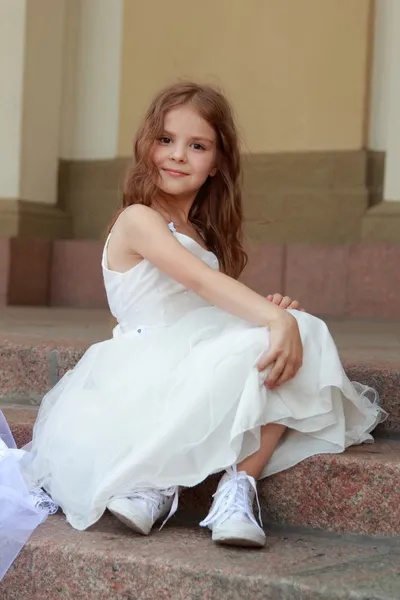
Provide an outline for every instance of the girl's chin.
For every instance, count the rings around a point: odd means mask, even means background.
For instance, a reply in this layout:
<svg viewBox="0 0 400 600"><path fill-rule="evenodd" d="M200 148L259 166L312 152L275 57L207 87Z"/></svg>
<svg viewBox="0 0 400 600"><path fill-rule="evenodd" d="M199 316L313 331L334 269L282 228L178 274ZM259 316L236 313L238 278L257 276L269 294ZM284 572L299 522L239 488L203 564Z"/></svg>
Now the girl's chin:
<svg viewBox="0 0 400 600"><path fill-rule="evenodd" d="M163 184L159 185L160 190L167 195L171 195L176 197L183 196L181 197L195 196L197 192L184 186L176 184L174 185L167 185Z"/></svg>

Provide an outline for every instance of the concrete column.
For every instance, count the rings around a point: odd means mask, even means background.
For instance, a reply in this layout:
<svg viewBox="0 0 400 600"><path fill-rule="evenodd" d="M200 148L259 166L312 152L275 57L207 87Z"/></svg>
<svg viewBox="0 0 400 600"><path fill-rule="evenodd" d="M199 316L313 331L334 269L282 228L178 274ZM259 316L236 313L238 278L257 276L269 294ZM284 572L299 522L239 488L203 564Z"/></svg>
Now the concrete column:
<svg viewBox="0 0 400 600"><path fill-rule="evenodd" d="M387 201L400 201L400 49L400 2L396 0L376 0L375 7L375 19L372 76L369 147L373 150L386 152L384 187L383 198Z"/></svg>
<svg viewBox="0 0 400 600"><path fill-rule="evenodd" d="M23 93L23 76L25 33L25 16L26 2L22 0L3 0L0 4L0 80L1 84L0 109L0 198L17 198L19 193L21 140Z"/></svg>
<svg viewBox="0 0 400 600"><path fill-rule="evenodd" d="M400 238L400 78L400 0L375 0L374 39L371 90L371 104L369 138L369 148L373 151L370 156L370 172L371 198L379 203L370 209L363 219L362 232L363 239L398 243Z"/></svg>
<svg viewBox="0 0 400 600"><path fill-rule="evenodd" d="M124 0L67 0L67 13L65 33L63 93L61 122L59 195L61 203L73 218L73 237L80 239L97 239L104 236L105 228L120 200L120 188L117 182L122 182L126 164L118 160L118 145L122 39L124 7ZM138 60L138 56L131 59Z"/></svg>
<svg viewBox="0 0 400 600"><path fill-rule="evenodd" d="M400 2L397 0L386 0L388 3L388 26L387 30L389 51L387 58L388 82L386 140L386 158L384 191L384 200L392 202L400 202L400 88Z"/></svg>
<svg viewBox="0 0 400 600"><path fill-rule="evenodd" d="M0 80L1 84L0 111L0 236L60 237L67 234L68 220L56 207L62 71L63 39L66 0L0 0Z"/></svg>
<svg viewBox="0 0 400 600"><path fill-rule="evenodd" d="M60 148L60 158L68 160L92 160L113 159L117 156L119 113L123 7L123 0L68 0L65 30L63 95L62 108Z"/></svg>
<svg viewBox="0 0 400 600"><path fill-rule="evenodd" d="M389 71L388 67L390 51L390 40L388 34L390 13L389 8L389 3L385 0L376 0L373 29L372 65L371 88L370 93L371 97L370 110L368 147L372 150L377 151L386 151L387 139L387 119L388 91Z"/></svg>

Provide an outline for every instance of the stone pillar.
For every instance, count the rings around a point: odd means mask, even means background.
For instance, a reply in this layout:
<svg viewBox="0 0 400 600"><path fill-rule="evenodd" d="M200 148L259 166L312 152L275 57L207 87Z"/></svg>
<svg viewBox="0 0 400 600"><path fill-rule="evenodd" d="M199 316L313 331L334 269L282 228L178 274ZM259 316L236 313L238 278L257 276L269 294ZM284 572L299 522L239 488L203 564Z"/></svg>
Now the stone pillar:
<svg viewBox="0 0 400 600"><path fill-rule="evenodd" d="M400 87L400 3L395 0L385 0L388 4L387 11L387 44L388 48L387 63L387 99L386 103L387 113L386 136L386 158L384 192L384 200L391 202L400 202Z"/></svg>
<svg viewBox="0 0 400 600"><path fill-rule="evenodd" d="M370 126L369 131L369 148L373 151L372 155L384 162L383 171L383 183L380 195L381 202L371 208L365 218L363 225L363 238L391 242L400 242L400 82L400 2L396 0L376 0L375 7L374 39L372 65L371 98Z"/></svg>
<svg viewBox="0 0 400 600"><path fill-rule="evenodd" d="M70 231L70 219L56 206L57 191L63 44L63 38L66 0L0 0L0 85L0 237L27 237L47 239L69 236Z"/></svg>
<svg viewBox="0 0 400 600"><path fill-rule="evenodd" d="M118 129L119 121L121 57L122 45L123 0L67 0L67 12L64 54L64 71L60 147L60 161L59 196L61 205L73 216L73 238L85 240L103 238L106 226L120 201L120 181L122 185L126 162L117 160L118 152Z"/></svg>
<svg viewBox="0 0 400 600"><path fill-rule="evenodd" d="M120 93L120 66L122 43L123 0L67 0L67 8L63 65L63 89L60 144L60 158L65 160L86 161L115 159L117 155Z"/></svg>

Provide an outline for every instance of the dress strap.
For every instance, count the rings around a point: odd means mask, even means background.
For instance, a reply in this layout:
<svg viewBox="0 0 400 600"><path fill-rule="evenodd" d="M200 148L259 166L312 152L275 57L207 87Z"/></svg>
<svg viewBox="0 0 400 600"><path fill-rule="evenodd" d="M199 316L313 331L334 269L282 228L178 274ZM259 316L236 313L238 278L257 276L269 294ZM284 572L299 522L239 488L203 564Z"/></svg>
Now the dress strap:
<svg viewBox="0 0 400 600"><path fill-rule="evenodd" d="M108 265L107 254L108 246L112 231L113 230L111 230L107 237L103 248L102 259L102 267L108 269Z"/></svg>
<svg viewBox="0 0 400 600"><path fill-rule="evenodd" d="M177 233L176 228L173 221L171 221L168 225L168 226L172 233Z"/></svg>

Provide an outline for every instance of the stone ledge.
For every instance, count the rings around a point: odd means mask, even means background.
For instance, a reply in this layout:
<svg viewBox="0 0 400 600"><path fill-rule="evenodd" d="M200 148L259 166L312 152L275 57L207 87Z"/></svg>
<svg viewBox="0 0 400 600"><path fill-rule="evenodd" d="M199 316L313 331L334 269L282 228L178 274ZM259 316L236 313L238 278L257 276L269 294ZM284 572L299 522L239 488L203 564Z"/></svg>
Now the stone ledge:
<svg viewBox="0 0 400 600"><path fill-rule="evenodd" d="M268 598L274 600L347 600L351 597L360 600L392 600L400 597L400 585L398 574L400 567L400 555L394 544L382 541L349 540L307 534L269 533L265 549L256 551L218 547L210 541L210 532L202 530L196 523L189 525L175 518L161 531L156 530L148 537L135 535L109 515L89 530L82 532L73 530L60 514L49 518L32 536L1 584L1 600L100 600L155 599L196 600L203 598L209 600L259 600Z"/></svg>
<svg viewBox="0 0 400 600"><path fill-rule="evenodd" d="M102 275L101 262L103 243L95 241L56 240L53 242L49 240L0 237L0 305L51 306L59 306L87 308L107 308L107 302Z"/></svg>
<svg viewBox="0 0 400 600"><path fill-rule="evenodd" d="M393 535L400 536L400 507L398 501L400 490L400 442L385 442L378 439L375 443L352 447L341 454L327 454L317 455L307 459L287 470L262 480L258 484L260 502L264 524L318 529L332 532L371 535ZM194 488L185 489L181 502L182 508L198 507L203 513L209 508L212 495L216 487L218 476L213 476Z"/></svg>
<svg viewBox="0 0 400 600"><path fill-rule="evenodd" d="M367 150L367 186L369 193L369 205L372 206L382 203L383 197L384 174L386 157L385 152L379 151Z"/></svg>
<svg viewBox="0 0 400 600"><path fill-rule="evenodd" d="M365 150L329 151L243 154L244 192L244 211L247 221L247 232L251 240L269 243L296 242L327 243L357 242L361 236L361 219L369 205L368 180L370 176L374 191L379 187L379 168L372 169L369 176L367 164L376 164ZM102 238L114 211L120 204L125 173L132 159L123 157L112 160L84 161L61 161L59 175L59 201L62 208L74 216L74 237L80 239L97 239Z"/></svg>
<svg viewBox="0 0 400 600"><path fill-rule="evenodd" d="M22 200L6 199L0 198L0 237L10 237L51 240L71 237L72 231L72 219L70 215L64 212L57 206L36 203Z"/></svg>
<svg viewBox="0 0 400 600"><path fill-rule="evenodd" d="M342 454L326 454L314 456L303 461L294 467L259 482L259 499L265 524L313 528L332 532L377 535L400 536L400 506L398 502L400 491L400 442L386 441L377 439L375 443L352 447ZM186 488L181 496L180 511L182 515L207 514L219 475L213 475L194 488ZM28 409L2 408L19 446L26 444L31 439L34 411Z"/></svg>
<svg viewBox="0 0 400 600"><path fill-rule="evenodd" d="M50 280L50 306L57 306L87 308L107 308L107 300L104 285L101 263L103 246L103 242L71 240L59 240L53 244L53 250Z"/></svg>
<svg viewBox="0 0 400 600"><path fill-rule="evenodd" d="M67 371L73 368L83 355L89 344L88 342L68 340L39 340L23 338L19 340L17 336L8 336L0 340L0 360L1 364L0 377L0 402L4 404L20 403L23 401L25 406L34 405L39 405L43 397L58 381ZM359 381L376 389L380 395L381 404L390 414L390 418L379 426L379 432L387 436L400 435L400 358L396 361L387 361L379 364L378 360L371 362L361 361L357 364L357 357L350 363L345 354L341 352L341 356L350 379Z"/></svg>
<svg viewBox="0 0 400 600"><path fill-rule="evenodd" d="M400 304L397 300L400 296L400 243L366 242L355 244L334 245L318 244L249 244L247 248L249 255L249 263L241 278L244 283L264 295L277 292L286 294L299 300L309 312L326 317L337 316L388 318L400 318ZM56 240L52 242L0 239L0 305L13 304L63 306L81 308L106 308L107 304L101 270L102 241Z"/></svg>
<svg viewBox="0 0 400 600"><path fill-rule="evenodd" d="M286 246L285 276L284 293L298 300L311 313L324 316L338 316L396 318L400 318L400 268L400 243L370 242L366 241L356 244L348 244L340 246L301 244ZM266 259L268 247L261 244L258 250L257 260L262 264ZM261 265L258 270L258 276L262 277Z"/></svg>
<svg viewBox="0 0 400 600"><path fill-rule="evenodd" d="M50 241L37 239L37 240L18 238L0 238L0 305L19 305L23 304L36 306L47 305L49 301L49 287L52 250Z"/></svg>
<svg viewBox="0 0 400 600"><path fill-rule="evenodd" d="M368 210L367 214L363 217L362 228L362 236L363 240L374 241L379 241L391 243L400 243L400 202L384 201Z"/></svg>

